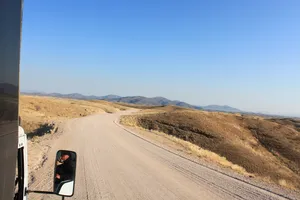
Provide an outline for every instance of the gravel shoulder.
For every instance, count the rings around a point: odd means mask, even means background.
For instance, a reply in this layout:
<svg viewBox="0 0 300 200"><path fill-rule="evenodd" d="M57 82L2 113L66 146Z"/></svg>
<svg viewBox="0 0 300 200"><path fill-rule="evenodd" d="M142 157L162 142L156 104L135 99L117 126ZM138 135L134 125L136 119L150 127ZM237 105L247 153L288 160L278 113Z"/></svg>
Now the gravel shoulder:
<svg viewBox="0 0 300 200"><path fill-rule="evenodd" d="M271 192L264 189L264 184L258 187L253 183L249 184L247 178L234 174L229 174L211 163L197 161L192 155L185 154L183 150L179 147L171 144L162 138L156 139L150 136L151 134L134 130L125 129L117 123L117 119L124 114L128 114L128 111L111 114L99 114L76 119L72 119L66 122L57 135L47 136L39 144L45 153L42 160L43 164L36 168L31 166L33 179L29 189L34 190L46 190L51 191L53 174L54 159L57 150L63 149L76 150L78 157L75 194L71 199L167 199L270 199L299 199L299 195L279 188L270 188ZM30 194L29 199L61 199L57 196L50 196ZM34 148L39 149L33 144L29 146L29 152L32 153Z"/></svg>

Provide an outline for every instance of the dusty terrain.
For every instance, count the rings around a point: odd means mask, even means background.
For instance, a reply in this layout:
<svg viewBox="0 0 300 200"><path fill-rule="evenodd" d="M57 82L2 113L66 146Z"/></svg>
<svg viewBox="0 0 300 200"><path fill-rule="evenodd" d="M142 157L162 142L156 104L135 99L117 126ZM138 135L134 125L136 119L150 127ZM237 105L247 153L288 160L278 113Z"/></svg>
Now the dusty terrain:
<svg viewBox="0 0 300 200"><path fill-rule="evenodd" d="M50 149L47 154L47 158L41 168L35 171L34 177L36 177L33 183L29 188L39 190L51 190L52 186L54 160L56 151L60 149L69 149L77 152L78 158L76 180L75 195L71 199L87 199L91 200L108 199L146 199L150 200L165 199L196 200L201 199L205 200L218 199L249 199L263 200L268 199L273 200L290 198L288 199L297 199L297 197L287 193L262 188L244 181L225 174L180 155L169 149L154 143L150 140L132 132L126 130L116 122L121 115L126 114L126 113L104 114L99 114L70 120L65 123L62 133L52 143L50 139L47 143L52 144ZM60 197L34 194L30 194L29 199L60 199Z"/></svg>
<svg viewBox="0 0 300 200"><path fill-rule="evenodd" d="M56 127L54 126L68 119L82 117L93 114L98 113L113 113L122 110L127 110L124 106L108 102L99 100L91 101L83 100L65 99L52 97L30 96L25 95L21 95L20 100L20 115L22 119L22 126L25 130L29 137L44 133Z"/></svg>
<svg viewBox="0 0 300 200"><path fill-rule="evenodd" d="M122 110L126 110L126 107L112 103L98 100L96 101L89 101L81 100L65 99L50 97L33 96L21 95L20 100L20 112L22 127L23 127L28 138L28 157L30 177L29 184L31 184L34 179L33 172L42 167L47 158L47 152L50 150L51 146L57 139L61 133L60 129L68 119L74 118L78 118L97 113L113 113Z"/></svg>
<svg viewBox="0 0 300 200"><path fill-rule="evenodd" d="M254 182L253 177L262 177L266 180L290 188L298 189L299 183L298 142L299 121L291 119L264 119L260 117L247 117L236 114L212 113L171 106L137 106L126 104L118 104L101 101L91 101L64 99L45 97L21 96L21 111L22 123L29 137L29 152L30 189L51 190L53 171L53 161L56 150L67 149L76 150L80 157L79 166L79 183L76 194L73 199L197 199L241 199L281 199L285 197L296 200L298 195L269 185L262 186L260 181ZM237 174L224 174L223 168L216 170L212 166L216 163L239 172L242 176L238 178ZM122 114L121 123L141 129L133 128L134 134L114 123ZM31 194L30 199L55 198L50 196L41 196ZM122 113L118 111L134 108L140 111L134 113L128 112ZM188 156L192 156L195 161L188 160ZM206 164L198 164L202 160Z"/></svg>
<svg viewBox="0 0 300 200"><path fill-rule="evenodd" d="M230 114L215 112L198 111L169 106L144 110L137 115L131 116L126 116L121 119L121 122L126 125L140 127L149 130L153 130L165 133L176 137L199 146L201 151L206 150L217 154L221 157L213 157L218 163L223 162L219 158L224 158L232 164L226 165L242 173L244 168L247 172L266 181L278 184L282 186L300 190L300 142L299 121L292 119L265 119L261 117L249 116L245 116L238 114ZM241 168L231 166L237 165Z"/></svg>

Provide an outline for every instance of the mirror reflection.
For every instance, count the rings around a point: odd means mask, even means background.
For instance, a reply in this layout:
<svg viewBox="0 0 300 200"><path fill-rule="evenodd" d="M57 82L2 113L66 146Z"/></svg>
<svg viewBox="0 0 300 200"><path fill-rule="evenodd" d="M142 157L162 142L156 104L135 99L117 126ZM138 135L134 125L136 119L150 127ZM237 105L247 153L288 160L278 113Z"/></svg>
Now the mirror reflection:
<svg viewBox="0 0 300 200"><path fill-rule="evenodd" d="M74 192L75 179L76 169L76 153L72 151L62 150L61 150L57 152L56 159L54 175L54 193L64 196L72 196Z"/></svg>

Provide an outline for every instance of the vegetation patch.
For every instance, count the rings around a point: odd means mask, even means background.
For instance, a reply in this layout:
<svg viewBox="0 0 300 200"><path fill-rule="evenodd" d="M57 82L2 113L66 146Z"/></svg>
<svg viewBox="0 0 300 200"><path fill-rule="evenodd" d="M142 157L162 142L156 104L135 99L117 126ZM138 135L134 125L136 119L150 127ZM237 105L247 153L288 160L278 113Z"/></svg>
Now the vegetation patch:
<svg viewBox="0 0 300 200"><path fill-rule="evenodd" d="M149 110L134 116L125 116L121 119L121 123L126 125L140 127L153 131L162 132L179 140L193 144L191 148L196 149L201 152L202 150L214 153L209 155L211 158L215 154L249 173L282 186L300 190L300 141L299 120L275 119L265 119L261 117L249 116L244 116L236 114L190 110L185 109L181 110L173 107L157 111L157 108Z"/></svg>

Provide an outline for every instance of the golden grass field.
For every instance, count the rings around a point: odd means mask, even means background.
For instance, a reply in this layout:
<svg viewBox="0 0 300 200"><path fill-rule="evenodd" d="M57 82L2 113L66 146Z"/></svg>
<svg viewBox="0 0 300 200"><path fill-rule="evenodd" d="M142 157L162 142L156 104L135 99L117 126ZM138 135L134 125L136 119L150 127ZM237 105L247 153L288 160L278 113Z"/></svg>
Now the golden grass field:
<svg viewBox="0 0 300 200"><path fill-rule="evenodd" d="M286 187L299 190L300 188L300 121L295 119L268 119L256 116L248 116L237 114L201 111L172 106L140 106L102 101L97 100L93 101L65 99L50 97L31 96L21 95L20 100L20 115L22 119L22 125L30 139L36 136L40 136L48 132L54 132L58 124L68 119L82 117L98 113L111 113L134 108L140 110L133 115L122 116L120 120L121 124L146 130L151 130L151 133L159 135L183 147L188 152L199 157L216 163L220 165L234 170L245 175L258 177L264 180Z"/></svg>
<svg viewBox="0 0 300 200"><path fill-rule="evenodd" d="M20 115L22 119L22 126L27 134L38 132L39 129L43 130L48 128L52 128L52 125L58 122L61 122L67 119L74 118L82 117L93 114L98 113L113 113L122 110L126 110L126 107L112 103L104 101L97 100L93 101L80 100L66 99L50 97L20 95Z"/></svg>
<svg viewBox="0 0 300 200"><path fill-rule="evenodd" d="M165 107L161 107L146 109L135 115L127 116L123 116L120 121L122 124L134 127L140 127L144 129L167 134L169 138L185 145L189 151L193 151L197 156L210 159L223 166L231 168L243 174L252 174L265 180L286 187L300 190L300 134L299 129L300 121L293 119L266 119L262 117L252 116L245 116L240 114L200 111L181 108L170 106Z"/></svg>
<svg viewBox="0 0 300 200"><path fill-rule="evenodd" d="M58 128L60 123L62 123L66 120L72 118L76 118L98 113L111 113L126 109L126 107L119 105L103 101L90 101L67 99L48 97L20 95L20 108L21 124L25 131L29 140L28 143L28 165L30 173L30 178L29 183L33 182L34 178L32 174L43 165L44 160L47 159L46 154L50 147L49 147L55 138L56 134L45 134L48 133L54 133Z"/></svg>

